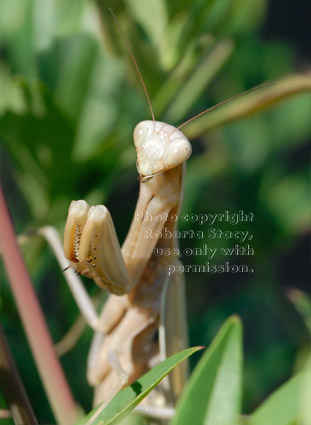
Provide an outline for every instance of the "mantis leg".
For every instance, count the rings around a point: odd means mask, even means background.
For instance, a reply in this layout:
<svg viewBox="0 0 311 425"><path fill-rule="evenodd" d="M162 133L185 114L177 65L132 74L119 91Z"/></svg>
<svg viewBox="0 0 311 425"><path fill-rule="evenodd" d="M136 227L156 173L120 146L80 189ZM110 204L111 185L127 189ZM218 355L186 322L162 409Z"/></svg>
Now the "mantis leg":
<svg viewBox="0 0 311 425"><path fill-rule="evenodd" d="M188 346L188 332L186 308L185 285L185 281L184 274L174 272L169 278L169 280L162 294L159 332L161 360L171 355L184 349ZM176 367L170 374L168 378L171 390L173 401L174 404L179 397L187 380L189 372L188 362L186 360ZM176 257L174 264L176 271L180 262Z"/></svg>
<svg viewBox="0 0 311 425"><path fill-rule="evenodd" d="M64 275L70 289L82 315L91 328L95 331L101 331L100 320L92 302L79 277L75 272L73 268L68 268L68 261L64 255L63 248L57 230L51 226L46 226L39 228L35 233L44 237L52 249L61 268L66 271Z"/></svg>
<svg viewBox="0 0 311 425"><path fill-rule="evenodd" d="M100 287L109 289L109 291L115 294L120 295L130 291L128 275L122 255L120 247L109 211L102 204L95 207L89 207L87 203L82 201L72 201L69 210L65 229L64 240L64 246L65 256L70 260L73 267L77 272L93 279Z"/></svg>

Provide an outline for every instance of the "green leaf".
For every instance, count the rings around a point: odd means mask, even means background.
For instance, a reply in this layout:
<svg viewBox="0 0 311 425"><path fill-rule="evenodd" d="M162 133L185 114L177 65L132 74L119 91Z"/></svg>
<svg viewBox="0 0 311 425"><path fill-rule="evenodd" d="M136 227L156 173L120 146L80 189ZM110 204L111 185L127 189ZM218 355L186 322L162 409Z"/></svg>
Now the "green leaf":
<svg viewBox="0 0 311 425"><path fill-rule="evenodd" d="M208 132L215 128L236 120L248 117L256 113L266 109L283 100L292 96L311 91L311 79L310 74L300 75L294 75L281 79L273 83L248 93L241 95L229 102L227 102L221 107L215 109L193 121L182 130L190 140L202 134L202 132Z"/></svg>
<svg viewBox="0 0 311 425"><path fill-rule="evenodd" d="M139 22L155 45L159 45L163 37L161 37L167 26L168 20L166 2L163 0L158 0L153 2L149 2L148 8L143 0L127 0L126 2L134 17Z"/></svg>
<svg viewBox="0 0 311 425"><path fill-rule="evenodd" d="M302 317L309 331L311 331L311 300L308 294L295 288L292 288L287 291L287 296L291 302L292 302L295 307L297 311Z"/></svg>
<svg viewBox="0 0 311 425"><path fill-rule="evenodd" d="M149 393L175 366L197 351L201 349L201 347L193 347L176 354L168 358L156 366L136 381L118 393L113 399L94 421L93 424L105 423L105 425L116 424L133 410ZM89 418L95 413L98 407L90 412L83 420L79 422L79 425L86 423Z"/></svg>
<svg viewBox="0 0 311 425"><path fill-rule="evenodd" d="M120 423L119 421L119 425L149 425L149 422L147 418L141 414L139 413L134 413L131 413L124 418Z"/></svg>
<svg viewBox="0 0 311 425"><path fill-rule="evenodd" d="M299 416L301 419L301 423L302 425L306 425L311 423L311 405L310 401L311 397L311 359L310 356L306 366L305 372L303 375L303 379L301 391L301 396L299 402Z"/></svg>
<svg viewBox="0 0 311 425"><path fill-rule="evenodd" d="M176 414L171 425L188 425L192 423L195 416L197 425L220 425L232 421L240 411L242 383L242 330L240 320L236 317L232 317L226 321L209 348L206 351L193 373L184 392L178 401Z"/></svg>
<svg viewBox="0 0 311 425"><path fill-rule="evenodd" d="M291 379L278 389L258 408L253 413L249 421L250 425L291 425L297 422L300 415L300 410L302 398L302 389L305 379L306 373L300 373ZM301 425L308 425L304 423Z"/></svg>
<svg viewBox="0 0 311 425"><path fill-rule="evenodd" d="M78 120L83 109L88 92L98 54L98 47L94 39L88 34L80 34L64 40L61 44L61 65L56 90L56 99L69 116Z"/></svg>
<svg viewBox="0 0 311 425"><path fill-rule="evenodd" d="M197 66L191 77L177 95L167 111L166 115L168 122L177 122L185 117L189 112L195 103L215 76L219 73L219 69L223 66L233 51L233 44L231 40L226 39L218 43L202 62L202 63Z"/></svg>

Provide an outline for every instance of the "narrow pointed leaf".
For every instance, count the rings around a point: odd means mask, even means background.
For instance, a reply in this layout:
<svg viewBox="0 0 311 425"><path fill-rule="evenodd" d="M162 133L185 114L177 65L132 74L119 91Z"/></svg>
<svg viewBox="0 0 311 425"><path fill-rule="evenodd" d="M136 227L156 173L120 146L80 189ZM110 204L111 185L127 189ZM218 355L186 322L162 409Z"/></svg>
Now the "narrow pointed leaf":
<svg viewBox="0 0 311 425"><path fill-rule="evenodd" d="M159 40L162 40L162 36L164 31L167 26L168 18L167 14L168 14L166 3L165 1L161 0L154 1L149 3L147 8L145 5L145 2L142 0L127 0L126 2L131 11L132 11L133 15L141 25L149 36L153 41L155 45L160 44Z"/></svg>
<svg viewBox="0 0 311 425"><path fill-rule="evenodd" d="M306 373L300 373L291 379L274 392L262 405L253 412L250 419L250 425L290 425L298 423L298 420L300 416L302 397L303 396L302 392L305 376L306 378ZM305 424L302 425L307 425L307 421ZM309 378L310 376L310 370L309 372Z"/></svg>
<svg viewBox="0 0 311 425"><path fill-rule="evenodd" d="M225 39L218 43L205 59L198 66L193 73L191 77L176 96L166 113L166 118L168 122L177 122L183 119L190 110L213 79L230 56L233 50L233 44L231 40Z"/></svg>
<svg viewBox="0 0 311 425"><path fill-rule="evenodd" d="M132 384L119 392L98 417L94 420L93 425L100 424L110 425L119 423L126 415L130 413L169 372L171 372L174 367L201 348L201 346L187 349L168 358L156 366ZM86 423L96 411L98 407L90 412L78 425L82 425Z"/></svg>
<svg viewBox="0 0 311 425"><path fill-rule="evenodd" d="M204 132L208 132L227 123L240 119L245 118L263 110L267 109L277 103L285 99L298 94L307 93L311 91L311 78L310 74L302 75L297 74L281 79L270 85L270 84L232 100L224 105L209 112L188 124L182 131L191 139L197 137Z"/></svg>
<svg viewBox="0 0 311 425"><path fill-rule="evenodd" d="M188 425L194 422L194 417L196 425L221 425L225 423L230 423L240 411L241 400L242 374L242 330L240 321L238 317L233 317L227 320L210 346L206 351L193 373L184 392L178 401L176 414L171 425Z"/></svg>

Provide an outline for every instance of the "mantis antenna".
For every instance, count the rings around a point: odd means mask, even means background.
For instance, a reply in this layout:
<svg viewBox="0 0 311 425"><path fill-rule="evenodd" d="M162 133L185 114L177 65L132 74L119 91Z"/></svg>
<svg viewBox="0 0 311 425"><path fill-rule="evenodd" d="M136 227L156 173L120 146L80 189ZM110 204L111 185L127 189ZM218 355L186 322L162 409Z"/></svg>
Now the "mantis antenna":
<svg viewBox="0 0 311 425"><path fill-rule="evenodd" d="M202 116L208 112L217 108L223 105L244 95L265 87L270 86L276 84L272 82L268 82L257 86L238 94L231 97L203 111L196 115L177 127L178 131L179 130L183 127L196 119L201 116Z"/></svg>
<svg viewBox="0 0 311 425"><path fill-rule="evenodd" d="M122 37L124 42L133 62L137 72L142 85L147 99L152 118L153 122L155 122L154 112L153 111L152 106L148 92L141 73L134 55L123 32L116 16L113 11L111 7L108 7L109 10L113 18Z"/></svg>

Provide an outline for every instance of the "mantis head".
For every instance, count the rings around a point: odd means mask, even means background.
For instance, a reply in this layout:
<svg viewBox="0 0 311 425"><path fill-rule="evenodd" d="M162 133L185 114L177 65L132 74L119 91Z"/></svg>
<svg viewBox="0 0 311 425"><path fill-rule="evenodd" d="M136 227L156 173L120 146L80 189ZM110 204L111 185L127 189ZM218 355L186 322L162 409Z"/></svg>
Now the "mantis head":
<svg viewBox="0 0 311 425"><path fill-rule="evenodd" d="M141 177L151 177L156 174L161 173L169 169L176 167L184 162L190 157L192 150L190 142L180 130L173 126L159 121L146 120L141 122L135 127L134 134L134 141L137 153L137 168Z"/></svg>

